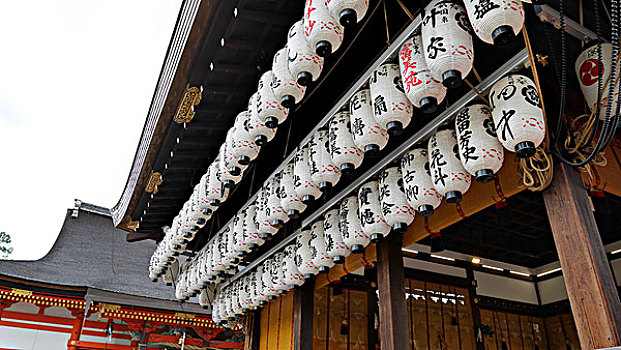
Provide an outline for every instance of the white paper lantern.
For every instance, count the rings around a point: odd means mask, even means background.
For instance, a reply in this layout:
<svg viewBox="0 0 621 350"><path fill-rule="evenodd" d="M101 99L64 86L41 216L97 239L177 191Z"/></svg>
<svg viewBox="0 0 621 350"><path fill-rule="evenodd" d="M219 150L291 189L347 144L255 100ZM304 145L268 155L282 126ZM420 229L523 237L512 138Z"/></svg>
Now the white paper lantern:
<svg viewBox="0 0 621 350"><path fill-rule="evenodd" d="M391 227L385 220L382 211L382 206L379 197L379 185L377 181L371 180L362 185L359 189L358 194L359 213L361 228L365 234L369 237L372 242L376 242L386 235L390 233Z"/></svg>
<svg viewBox="0 0 621 350"><path fill-rule="evenodd" d="M318 185L313 182L311 175L309 161L309 148L308 143L298 148L294 160L294 180L295 190L298 196L302 201L303 203L308 204L321 196L322 193Z"/></svg>
<svg viewBox="0 0 621 350"><path fill-rule="evenodd" d="M343 239L339 225L339 209L333 209L328 211L324 215L324 231L326 246L326 255L333 260L335 264L341 264L345 262L345 258L350 255L351 252L343 240Z"/></svg>
<svg viewBox="0 0 621 350"><path fill-rule="evenodd" d="M304 33L309 44L319 56L324 57L329 55L340 47L342 43L344 34L344 27L334 20L327 7L324 0L306 0L304 11Z"/></svg>
<svg viewBox="0 0 621 350"><path fill-rule="evenodd" d="M457 115L455 121L455 128L460 158L462 164L468 173L474 176L477 181L483 183L491 181L502 166L504 158L504 153L503 148L498 139L491 113L489 107L483 104L475 104L463 108Z"/></svg>
<svg viewBox="0 0 621 350"><path fill-rule="evenodd" d="M352 174L355 169L359 167L363 160L363 152L355 145L352 134L350 130L350 114L344 110L335 114L329 121L329 132L328 136L329 144L329 152L333 163L340 168L341 172L346 175Z"/></svg>
<svg viewBox="0 0 621 350"><path fill-rule="evenodd" d="M408 126L411 120L413 112L413 108L411 103L405 94L398 64L386 63L376 69L369 81L372 102L373 106L374 116L379 125L386 129L389 135L393 136L397 136L402 133L404 128Z"/></svg>
<svg viewBox="0 0 621 350"><path fill-rule="evenodd" d="M283 279L284 283L287 287L287 289L291 289L295 287L304 284L305 279L303 274L299 272L297 266L295 262L296 250L295 244L290 244L284 248L283 253Z"/></svg>
<svg viewBox="0 0 621 350"><path fill-rule="evenodd" d="M339 225L343 241L348 247L353 254L360 254L364 253L364 249L370 242L370 237L362 229L359 214L358 197L355 195L344 198L341 202L339 208Z"/></svg>
<svg viewBox="0 0 621 350"><path fill-rule="evenodd" d="M333 260L327 255L326 248L326 239L324 229L324 220L316 220L311 226L311 238L310 245L316 249L316 253L313 257L312 263L318 267L319 273L327 273L334 264Z"/></svg>
<svg viewBox="0 0 621 350"><path fill-rule="evenodd" d="M277 294L284 294L288 288L287 284L285 282L285 271L284 267L285 263L285 255L283 251L281 251L274 254L272 263L271 267L272 271L272 283L273 287L277 292Z"/></svg>
<svg viewBox="0 0 621 350"><path fill-rule="evenodd" d="M226 250L223 254L225 258L225 264L228 270L234 270L239 263L238 252L235 248L236 246L236 234L234 228L234 224L235 224L234 220L230 220L232 221L228 224L222 234L226 237L227 242L226 246Z"/></svg>
<svg viewBox="0 0 621 350"><path fill-rule="evenodd" d="M259 265L256 270L253 274L255 279L256 301L254 301L255 307L262 306L266 304L267 297L264 293L263 274L263 265Z"/></svg>
<svg viewBox="0 0 621 350"><path fill-rule="evenodd" d="M442 198L433 185L429 164L428 152L426 148L417 148L406 153L401 159L401 168L404 184L404 189L408 203L414 209L423 217L431 216L436 208L441 204Z"/></svg>
<svg viewBox="0 0 621 350"><path fill-rule="evenodd" d="M232 293L232 310L235 316L235 318L242 315L243 313L241 303L241 299L242 295L240 295L242 292L243 288L242 283L243 279L235 282L234 283L231 289Z"/></svg>
<svg viewBox="0 0 621 350"><path fill-rule="evenodd" d="M462 197L469 189L471 182L471 176L464 168L459 158L459 154L455 130L451 129L446 129L437 132L430 138L428 148L429 166L432 176L433 184L439 194L445 198L447 203L456 203L461 201Z"/></svg>
<svg viewBox="0 0 621 350"><path fill-rule="evenodd" d="M399 232L404 232L409 224L413 223L415 216L415 212L408 203L403 187L403 180L400 167L393 166L385 169L380 175L378 184L379 192L379 199L382 206L382 213L386 221L392 228L392 230Z"/></svg>
<svg viewBox="0 0 621 350"><path fill-rule="evenodd" d="M277 100L280 101L281 105L286 108L292 108L295 104L300 102L304 96L306 87L300 85L295 77L291 73L289 69L289 48L286 46L275 53L272 68L273 75L271 85L274 94Z"/></svg>
<svg viewBox="0 0 621 350"><path fill-rule="evenodd" d="M422 46L421 35L416 35L404 43L399 53L399 63L405 94L415 107L420 108L423 113L432 113L436 111L439 103L443 101L446 95L446 89L441 82L433 78L431 72L427 66L424 56Z"/></svg>
<svg viewBox="0 0 621 350"><path fill-rule="evenodd" d="M610 85L610 74L612 70L611 59L612 43L601 43L601 62L598 57L598 49L597 42L593 41L591 44L587 44L582 53L578 57L575 64L575 69L581 89L587 104L593 113L597 111L598 89L598 78L601 73L601 94L599 118L604 121L608 104L608 93ZM616 111L617 105L619 98L619 89L621 70L621 64L617 64L616 67L614 92L612 105L610 110L612 116Z"/></svg>
<svg viewBox="0 0 621 350"><path fill-rule="evenodd" d="M257 282L258 282L257 277L257 271L253 271L249 273L249 309L255 309L259 307L260 305L258 291L259 293Z"/></svg>
<svg viewBox="0 0 621 350"><path fill-rule="evenodd" d="M230 171L228 160L232 158L232 152L229 152L228 148L229 144L225 142L220 148L219 155L219 169L218 176L219 174L219 179L226 188L230 189L234 188L235 184L239 182L242 177L242 173L241 168L238 174L236 175Z"/></svg>
<svg viewBox="0 0 621 350"><path fill-rule="evenodd" d="M313 263L313 259L317 256L317 248L311 245L311 229L303 229L298 235L296 239L296 265L299 272L303 275L305 280L311 280L319 271L318 267Z"/></svg>
<svg viewBox="0 0 621 350"><path fill-rule="evenodd" d="M489 44L504 46L514 39L516 35L520 32L524 24L524 9L521 0L475 0L473 1L464 1L469 20L476 35L483 41Z"/></svg>
<svg viewBox="0 0 621 350"><path fill-rule="evenodd" d="M239 113L235 120L232 147L233 156L239 164L246 166L258 156L260 150L259 146L255 144L254 139L251 135L249 126L251 114L249 111L244 111Z"/></svg>
<svg viewBox="0 0 621 350"><path fill-rule="evenodd" d="M205 198L210 202L208 203L216 209L228 198L229 188L225 187L220 180L219 169L219 157L217 157L208 168L208 183L205 189Z"/></svg>
<svg viewBox="0 0 621 350"><path fill-rule="evenodd" d="M272 282L273 278L272 273L273 258L267 258L263 263L262 268L262 272L263 292L265 300L274 300L277 293L276 289L274 287Z"/></svg>
<svg viewBox="0 0 621 350"><path fill-rule="evenodd" d="M256 101L257 105L256 106L259 119L269 128L275 128L287 118L289 110L282 106L280 102L276 97L272 89L271 84L274 76L271 70L264 73L259 80Z"/></svg>
<svg viewBox="0 0 621 350"><path fill-rule="evenodd" d="M221 277L225 275L225 270L226 268L224 264L224 258L222 255L222 249L223 251L222 245L226 243L223 240L223 235L219 234L213 239L211 244L212 254L211 268L217 276Z"/></svg>
<svg viewBox="0 0 621 350"><path fill-rule="evenodd" d="M205 256L202 265L203 272L203 276L202 283L205 285L212 282L216 279L212 264L213 256L213 251L211 245L207 244L203 249L204 255Z"/></svg>
<svg viewBox="0 0 621 350"><path fill-rule="evenodd" d="M314 49L311 49L304 33L304 26L303 21L297 21L290 29L288 33L287 46L289 50L288 54L289 68L291 75L296 79L297 83L304 87L308 86L312 82L317 80L320 75L323 68L324 59L315 53Z"/></svg>
<svg viewBox="0 0 621 350"><path fill-rule="evenodd" d="M241 313L248 313L251 308L250 301L251 303L251 277L248 273L240 279L239 289L238 290L239 304L241 308Z"/></svg>
<svg viewBox="0 0 621 350"><path fill-rule="evenodd" d="M208 309L213 306L212 305L214 298L215 293L214 292L213 288L206 288L201 290L198 300L200 306L204 309Z"/></svg>
<svg viewBox="0 0 621 350"><path fill-rule="evenodd" d="M248 104L248 111L251 113L249 122L247 123L247 127L251 136L254 141L256 145L261 146L265 145L272 140L276 133L277 129L273 128L268 128L259 117L257 109L257 104L258 94L256 93L250 97Z"/></svg>
<svg viewBox="0 0 621 350"><path fill-rule="evenodd" d="M361 20L365 15L368 9L369 4L369 0L325 0L326 5L332 17L338 19L341 25L346 28L352 26Z"/></svg>
<svg viewBox="0 0 621 350"><path fill-rule="evenodd" d="M461 85L462 81L471 71L474 57L473 45L470 24L465 10L458 4L440 0L435 0L425 8L421 30L423 51L427 65L431 71L433 78L441 82L448 88L453 88Z"/></svg>
<svg viewBox="0 0 621 350"><path fill-rule="evenodd" d="M234 151L236 144L234 139L234 135L236 132L236 127L235 125L228 130L224 146L225 146L225 157L224 163L226 167L232 176L242 176L242 172L246 169L248 165L240 163L238 156L237 158Z"/></svg>
<svg viewBox="0 0 621 350"><path fill-rule="evenodd" d="M260 235L263 240L267 240L274 234L279 230L272 226L270 221L268 217L268 190L267 192L265 184L257 193L257 202L256 218Z"/></svg>
<svg viewBox="0 0 621 350"><path fill-rule="evenodd" d="M243 225L244 237L246 243L251 251L255 250L264 243L264 239L261 238L261 236L257 219L257 204L250 204L244 211L244 221Z"/></svg>
<svg viewBox="0 0 621 350"><path fill-rule="evenodd" d="M284 167L281 173L280 189L281 199L281 206L290 218L297 219L300 213L306 209L306 205L302 201L295 190L294 169L294 165L292 161Z"/></svg>
<svg viewBox="0 0 621 350"><path fill-rule="evenodd" d="M283 227L286 222L288 222L289 218L286 211L283 208L281 204L281 199L282 195L280 189L281 173L279 172L271 178L267 180L264 186L267 194L267 217L270 222L272 226L279 229Z"/></svg>
<svg viewBox="0 0 621 350"><path fill-rule="evenodd" d="M492 109L492 114L498 138L504 147L521 158L527 158L535 154L537 148L542 142L545 136L545 123L537 88L531 79L523 75L514 74L504 77L494 84L490 92L489 98Z"/></svg>
<svg viewBox="0 0 621 350"><path fill-rule="evenodd" d="M316 132L309 142L309 166L312 180L323 193L331 189L340 180L341 172L339 168L333 163L329 154L328 145L328 130L323 129Z"/></svg>
<svg viewBox="0 0 621 350"><path fill-rule="evenodd" d="M364 151L365 155L373 158L378 156L380 151L384 148L388 141L388 133L377 121L374 116L373 107L370 90L367 88L362 88L353 95L350 101L349 107L350 113L350 130L353 137L354 144L360 149Z"/></svg>
<svg viewBox="0 0 621 350"><path fill-rule="evenodd" d="M244 227L245 217L245 211L243 210L237 213L233 218L233 233L235 236L234 247L233 247L236 252L238 257L242 258L246 256L251 250L246 240L245 235Z"/></svg>

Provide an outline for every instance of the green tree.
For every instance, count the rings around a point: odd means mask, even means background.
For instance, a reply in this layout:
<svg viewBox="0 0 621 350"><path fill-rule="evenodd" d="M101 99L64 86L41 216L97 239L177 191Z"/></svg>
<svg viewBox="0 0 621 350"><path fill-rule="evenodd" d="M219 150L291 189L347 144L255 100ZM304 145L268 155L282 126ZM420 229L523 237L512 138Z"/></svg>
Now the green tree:
<svg viewBox="0 0 621 350"><path fill-rule="evenodd" d="M9 255L13 252L13 248L11 246L11 236L5 232L0 232L0 257L3 258L8 258Z"/></svg>

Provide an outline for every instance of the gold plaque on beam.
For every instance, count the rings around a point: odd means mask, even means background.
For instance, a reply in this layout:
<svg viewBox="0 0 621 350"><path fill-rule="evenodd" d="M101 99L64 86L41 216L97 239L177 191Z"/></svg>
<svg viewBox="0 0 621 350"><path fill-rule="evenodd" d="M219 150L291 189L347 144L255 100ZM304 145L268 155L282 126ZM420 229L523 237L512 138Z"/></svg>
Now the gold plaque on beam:
<svg viewBox="0 0 621 350"><path fill-rule="evenodd" d="M151 176L146 186L145 187L145 191L149 193L153 193L156 194L157 192L157 186L161 185L163 181L162 177L160 172L152 172Z"/></svg>
<svg viewBox="0 0 621 350"><path fill-rule="evenodd" d="M195 114L194 107L200 103L202 96L202 89L198 87L191 87L188 85L185 90L184 96L181 100L176 113L174 117L174 121L179 124L186 123L190 122L193 118Z"/></svg>

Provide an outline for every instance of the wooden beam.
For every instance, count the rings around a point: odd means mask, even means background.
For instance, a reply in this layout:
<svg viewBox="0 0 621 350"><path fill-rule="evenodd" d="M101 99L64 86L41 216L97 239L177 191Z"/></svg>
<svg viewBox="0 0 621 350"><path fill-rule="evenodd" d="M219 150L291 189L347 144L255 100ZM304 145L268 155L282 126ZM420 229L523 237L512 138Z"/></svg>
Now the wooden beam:
<svg viewBox="0 0 621 350"><path fill-rule="evenodd" d="M308 281L306 283L295 291L294 311L293 338L294 336L293 350L304 350L309 348L313 343L313 327L314 305L314 282Z"/></svg>
<svg viewBox="0 0 621 350"><path fill-rule="evenodd" d="M260 332L260 311L256 310L247 314L244 327L244 333L245 337L244 342L244 350L259 350Z"/></svg>
<svg viewBox="0 0 621 350"><path fill-rule="evenodd" d="M403 235L392 232L388 237L377 244L377 276L379 296L380 340L382 350L400 350L409 348L409 340L408 335L403 326L408 324L407 310L405 300L404 270L403 259L401 253Z"/></svg>
<svg viewBox="0 0 621 350"><path fill-rule="evenodd" d="M556 246L571 307L582 349L593 349L613 347L621 345L621 305L617 291L614 285L612 275L592 210L591 205L580 174L568 165L561 163L556 165L553 183L543 194L547 212Z"/></svg>

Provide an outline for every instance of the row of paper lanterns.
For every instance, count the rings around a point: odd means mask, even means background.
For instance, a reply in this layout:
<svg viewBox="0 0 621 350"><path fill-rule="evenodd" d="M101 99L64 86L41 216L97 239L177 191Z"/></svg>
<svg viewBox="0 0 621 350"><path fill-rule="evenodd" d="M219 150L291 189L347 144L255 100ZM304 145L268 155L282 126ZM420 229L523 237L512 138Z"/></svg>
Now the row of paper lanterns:
<svg viewBox="0 0 621 350"><path fill-rule="evenodd" d="M399 64L387 63L380 66L369 80L369 88L363 88L352 97L348 107L331 118L327 130L319 130L307 145L300 147L293 163L286 166L281 173L264 184L255 203L236 216L255 210L257 233L244 248L221 244L224 231L203 254L219 254L234 262L231 256L257 247L289 219L305 209L305 203L321 196L323 190L328 189L339 181L341 171L346 174L359 166L364 154L375 155L387 144L388 134L398 134L412 119L413 105L429 113L445 98L446 86L453 87L471 70L473 57L472 44L465 12L459 5L438 1L431 3L426 10L422 26L422 37L417 35L405 43L399 53ZM174 223L152 259L152 277L163 273L174 255L183 250L204 221L227 197L229 189L239 181L247 164L257 156L261 145L271 140L276 132L275 127L287 117L288 108L302 99L305 85L318 78L324 61L318 53L325 54L325 47L338 48L342 39L342 31L329 29L339 26L318 25L325 30L318 36L330 44L310 38L307 24L313 23L312 13L321 14L330 4L307 1L304 20L296 23L289 32L288 45L275 55L273 69L261 77L257 92L250 98L248 110L239 114L232 129L227 134L227 141L221 148L217 159L211 165L186 205ZM523 9L518 1L512 8L496 12L495 18L503 17L505 21L503 35L519 33L523 22ZM453 175L449 182L444 178L443 167L451 167L440 163L436 166L440 183L448 182L446 193L448 201L457 201L470 175L461 177ZM525 137L518 152L531 152L539 142L536 137ZM484 41L484 22L471 19L477 9L467 9L476 32ZM487 181L496 169L475 169L475 175ZM509 144L516 138L510 132L511 140L502 137L503 144L513 151L515 145ZM421 213L428 214L433 204L423 204ZM213 271L222 271L231 265L215 265ZM330 3L363 3L366 12L367 2L334 1ZM512 125L517 123L517 117L505 122ZM494 128L489 117L485 128ZM406 208L394 211L403 216ZM412 197L417 189L412 188L408 191ZM188 288L193 296L197 290ZM502 158L502 146L497 151ZM490 155L483 157L492 163ZM467 139L473 136L465 134L462 138ZM317 52L312 53L313 42ZM485 16L498 8L493 7ZM447 146L441 142L439 147ZM461 190L449 190L454 187Z"/></svg>

